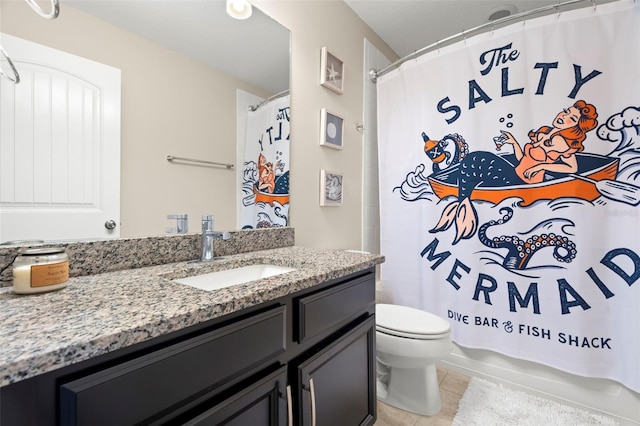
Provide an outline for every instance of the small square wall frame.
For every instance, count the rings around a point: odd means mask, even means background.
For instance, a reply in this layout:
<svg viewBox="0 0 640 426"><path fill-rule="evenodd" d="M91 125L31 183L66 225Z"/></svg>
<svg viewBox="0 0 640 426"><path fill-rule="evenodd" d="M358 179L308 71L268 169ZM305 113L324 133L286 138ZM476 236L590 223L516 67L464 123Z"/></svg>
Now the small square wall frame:
<svg viewBox="0 0 640 426"><path fill-rule="evenodd" d="M343 203L344 178L342 174L325 170L320 170L320 206L341 206Z"/></svg>
<svg viewBox="0 0 640 426"><path fill-rule="evenodd" d="M320 84L325 87L338 94L343 94L344 78L344 63L336 55L329 51L328 51L326 47L322 47L321 56L321 73Z"/></svg>
<svg viewBox="0 0 640 426"><path fill-rule="evenodd" d="M335 149L343 149L344 122L343 118L322 108L321 111L320 145Z"/></svg>

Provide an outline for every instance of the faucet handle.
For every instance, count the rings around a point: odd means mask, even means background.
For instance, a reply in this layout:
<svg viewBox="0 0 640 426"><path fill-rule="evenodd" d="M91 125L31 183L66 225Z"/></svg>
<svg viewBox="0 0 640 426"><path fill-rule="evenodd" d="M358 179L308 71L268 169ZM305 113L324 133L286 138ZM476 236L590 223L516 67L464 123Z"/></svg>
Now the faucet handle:
<svg viewBox="0 0 640 426"><path fill-rule="evenodd" d="M205 231L212 231L214 228L214 219L213 215L202 215L202 230Z"/></svg>
<svg viewBox="0 0 640 426"><path fill-rule="evenodd" d="M171 215L167 215L167 219L172 219L176 220L176 228L166 228L165 232L170 233L184 234L188 233L188 214L173 214Z"/></svg>

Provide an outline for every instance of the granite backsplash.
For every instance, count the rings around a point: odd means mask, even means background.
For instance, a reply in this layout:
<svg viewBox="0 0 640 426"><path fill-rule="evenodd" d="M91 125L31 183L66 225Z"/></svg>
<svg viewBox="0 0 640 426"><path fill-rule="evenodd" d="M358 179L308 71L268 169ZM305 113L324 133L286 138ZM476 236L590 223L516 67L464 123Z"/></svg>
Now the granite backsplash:
<svg viewBox="0 0 640 426"><path fill-rule="evenodd" d="M65 247L70 262L69 277L83 276L158 265L199 259L201 252L201 234L193 234L104 240L35 244L27 247ZM242 253L293 246L295 242L294 228L286 227L232 231L230 240L214 240L214 256L226 256ZM19 250L28 246L0 246L0 287L12 286L12 270L11 265Z"/></svg>

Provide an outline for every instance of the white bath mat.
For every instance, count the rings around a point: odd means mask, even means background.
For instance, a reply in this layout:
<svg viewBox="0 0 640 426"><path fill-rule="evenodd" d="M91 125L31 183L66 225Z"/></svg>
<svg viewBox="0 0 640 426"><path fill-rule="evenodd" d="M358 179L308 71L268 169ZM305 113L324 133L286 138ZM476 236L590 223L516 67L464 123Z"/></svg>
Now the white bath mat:
<svg viewBox="0 0 640 426"><path fill-rule="evenodd" d="M604 416L595 414L522 392L511 390L484 380L473 377L470 382L467 389L459 402L458 411L451 426L539 426L543 425L566 426L619 425L614 419Z"/></svg>

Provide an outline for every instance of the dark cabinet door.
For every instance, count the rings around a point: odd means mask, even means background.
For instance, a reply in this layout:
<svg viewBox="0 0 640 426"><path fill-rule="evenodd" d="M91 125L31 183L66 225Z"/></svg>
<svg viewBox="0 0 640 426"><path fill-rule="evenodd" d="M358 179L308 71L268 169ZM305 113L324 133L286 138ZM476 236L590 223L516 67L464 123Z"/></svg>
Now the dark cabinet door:
<svg viewBox="0 0 640 426"><path fill-rule="evenodd" d="M362 323L342 336L325 348L298 365L298 394L300 405L298 413L301 417L301 425L330 426L340 425L345 426L370 425L375 421L376 413L375 362L375 320L373 314Z"/></svg>
<svg viewBox="0 0 640 426"><path fill-rule="evenodd" d="M216 426L220 425L231 426L285 426L290 415L291 397L286 385L287 375L287 367L283 366L271 374L230 397L183 424L191 426Z"/></svg>

